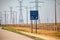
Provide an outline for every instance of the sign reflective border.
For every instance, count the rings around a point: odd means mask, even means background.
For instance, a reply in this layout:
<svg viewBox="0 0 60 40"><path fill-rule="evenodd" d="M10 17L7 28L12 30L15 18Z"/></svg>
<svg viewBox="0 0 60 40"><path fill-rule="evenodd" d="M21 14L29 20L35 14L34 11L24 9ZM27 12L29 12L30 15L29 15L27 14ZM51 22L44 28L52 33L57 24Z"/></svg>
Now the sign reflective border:
<svg viewBox="0 0 60 40"><path fill-rule="evenodd" d="M38 11L33 11L35 10L31 11L30 12L30 20L38 20Z"/></svg>

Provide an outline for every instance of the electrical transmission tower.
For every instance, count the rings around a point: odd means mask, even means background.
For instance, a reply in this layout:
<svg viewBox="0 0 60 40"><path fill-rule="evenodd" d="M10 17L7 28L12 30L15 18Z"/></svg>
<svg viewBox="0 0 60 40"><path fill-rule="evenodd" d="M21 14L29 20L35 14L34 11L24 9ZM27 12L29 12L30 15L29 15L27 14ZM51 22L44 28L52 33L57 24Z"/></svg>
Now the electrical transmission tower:
<svg viewBox="0 0 60 40"><path fill-rule="evenodd" d="M17 12L16 11L13 11L13 24L15 24L15 22L16 22L17 25ZM16 13L16 16L15 16L15 13ZM16 18L16 19L15 19ZM15 21L16 20L16 21Z"/></svg>
<svg viewBox="0 0 60 40"><path fill-rule="evenodd" d="M11 25L13 21L12 20L13 13L12 8L11 6L10 8L10 23Z"/></svg>
<svg viewBox="0 0 60 40"><path fill-rule="evenodd" d="M10 7L10 12L9 10L10 14L10 24L13 23L11 24L15 24L15 16L16 18L16 24L17 22L17 12L12 10L14 8ZM16 12L16 17L15 15Z"/></svg>
<svg viewBox="0 0 60 40"><path fill-rule="evenodd" d="M24 23L23 19L22 8L22 0L18 0L20 5L19 4L20 10L19 19L19 23L23 24Z"/></svg>
<svg viewBox="0 0 60 40"><path fill-rule="evenodd" d="M6 15L7 17L6 12L7 11L4 11L5 21L5 26L7 21L6 19Z"/></svg>
<svg viewBox="0 0 60 40"><path fill-rule="evenodd" d="M45 3L37 0L34 1L29 3L35 3L35 10L39 11L38 10L38 7L41 7L37 4L41 3ZM38 21L40 24L40 16L38 12Z"/></svg>

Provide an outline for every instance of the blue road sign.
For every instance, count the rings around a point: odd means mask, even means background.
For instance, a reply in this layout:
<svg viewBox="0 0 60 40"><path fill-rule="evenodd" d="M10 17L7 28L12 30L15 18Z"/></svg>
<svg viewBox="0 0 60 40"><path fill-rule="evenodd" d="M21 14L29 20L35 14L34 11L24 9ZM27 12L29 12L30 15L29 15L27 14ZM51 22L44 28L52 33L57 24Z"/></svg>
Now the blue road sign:
<svg viewBox="0 0 60 40"><path fill-rule="evenodd" d="M38 20L38 11L33 11L35 10L31 11L30 12L30 20Z"/></svg>

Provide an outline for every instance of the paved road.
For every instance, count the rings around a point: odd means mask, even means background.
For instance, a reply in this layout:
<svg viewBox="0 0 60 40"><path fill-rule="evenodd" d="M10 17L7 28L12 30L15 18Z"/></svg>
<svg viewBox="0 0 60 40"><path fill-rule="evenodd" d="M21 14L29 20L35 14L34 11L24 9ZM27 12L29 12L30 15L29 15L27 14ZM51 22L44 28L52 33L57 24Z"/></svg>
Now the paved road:
<svg viewBox="0 0 60 40"><path fill-rule="evenodd" d="M0 28L0 40L34 40L30 38L23 35L18 34L5 30L4 30Z"/></svg>

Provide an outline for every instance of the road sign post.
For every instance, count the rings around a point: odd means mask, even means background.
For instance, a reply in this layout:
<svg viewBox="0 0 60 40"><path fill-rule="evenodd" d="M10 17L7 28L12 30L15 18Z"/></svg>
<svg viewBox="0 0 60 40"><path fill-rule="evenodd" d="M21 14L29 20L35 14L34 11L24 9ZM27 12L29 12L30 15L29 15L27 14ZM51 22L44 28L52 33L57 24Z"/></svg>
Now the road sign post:
<svg viewBox="0 0 60 40"><path fill-rule="evenodd" d="M37 33L37 20L35 20L36 24L35 22L35 26L36 30L35 33Z"/></svg>
<svg viewBox="0 0 60 40"><path fill-rule="evenodd" d="M33 24L32 26L33 22L32 24L33 21L31 20L36 20L36 34L37 32L37 26L38 14L38 10L32 10L34 11L30 11L30 15L31 25L31 32L33 32Z"/></svg>
<svg viewBox="0 0 60 40"><path fill-rule="evenodd" d="M33 33L33 21L31 19L31 33Z"/></svg>

